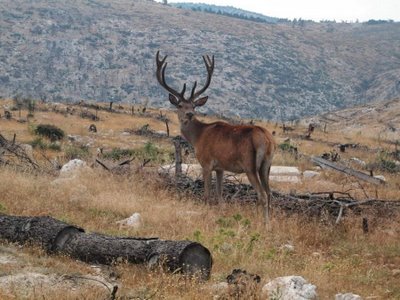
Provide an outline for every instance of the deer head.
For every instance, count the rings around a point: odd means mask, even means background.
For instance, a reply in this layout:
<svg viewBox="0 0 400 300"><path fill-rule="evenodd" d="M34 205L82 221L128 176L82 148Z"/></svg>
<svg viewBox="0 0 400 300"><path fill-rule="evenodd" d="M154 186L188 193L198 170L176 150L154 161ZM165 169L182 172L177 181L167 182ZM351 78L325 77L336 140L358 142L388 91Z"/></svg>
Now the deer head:
<svg viewBox="0 0 400 300"><path fill-rule="evenodd" d="M178 117L181 123L182 124L186 124L191 121L194 116L195 112L195 108L202 106L207 102L209 96L200 97L206 90L209 87L214 68L214 56L210 59L209 55L203 56L203 58L207 71L207 78L204 87L196 92L197 80L194 84L189 98L185 98L186 82L183 86L181 93L171 87L166 83L165 76L165 72L167 65L166 58L168 57L166 56L160 60L160 51L158 51L156 55L156 59L157 69L156 73L157 79L161 86L165 88L169 93L169 100L178 110Z"/></svg>

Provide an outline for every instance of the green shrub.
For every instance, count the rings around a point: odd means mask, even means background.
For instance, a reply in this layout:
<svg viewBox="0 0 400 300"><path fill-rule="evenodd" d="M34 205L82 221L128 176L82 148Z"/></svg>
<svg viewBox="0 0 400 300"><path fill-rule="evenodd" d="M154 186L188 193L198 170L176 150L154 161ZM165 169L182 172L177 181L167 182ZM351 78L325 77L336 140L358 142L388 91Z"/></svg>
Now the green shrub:
<svg viewBox="0 0 400 300"><path fill-rule="evenodd" d="M62 140L65 135L63 130L53 125L49 124L39 124L35 129L35 134L49 138L51 140Z"/></svg>
<svg viewBox="0 0 400 300"><path fill-rule="evenodd" d="M107 152L103 154L103 157L107 159L118 160L129 157L135 156L136 151L132 149L124 149L118 148L114 148L110 151L112 152Z"/></svg>
<svg viewBox="0 0 400 300"><path fill-rule="evenodd" d="M76 159L84 159L88 157L90 153L89 154L89 149L87 146L83 145L78 146L70 145L65 150L65 158L69 160Z"/></svg>
<svg viewBox="0 0 400 300"><path fill-rule="evenodd" d="M297 152L297 147L293 146L290 142L285 142L278 145L279 149L281 149L282 151L295 152L293 153Z"/></svg>
<svg viewBox="0 0 400 300"><path fill-rule="evenodd" d="M387 172L392 173L400 172L400 167L393 159L393 153L390 153L386 151L381 151L378 155L375 162L370 163L367 167L370 169L376 169Z"/></svg>
<svg viewBox="0 0 400 300"><path fill-rule="evenodd" d="M45 149L47 148L47 144L45 143L41 137L39 137L35 139L29 143L33 148Z"/></svg>
<svg viewBox="0 0 400 300"><path fill-rule="evenodd" d="M55 151L61 151L61 145L57 143L51 143L49 144L48 145L48 149Z"/></svg>
<svg viewBox="0 0 400 300"><path fill-rule="evenodd" d="M118 160L126 158L132 157L139 160L149 160L153 162L161 163L165 163L167 161L173 161L172 153L166 150L158 148L156 145L151 142L147 142L142 148L136 149L128 149L114 148L109 152L103 153L103 157L107 159Z"/></svg>

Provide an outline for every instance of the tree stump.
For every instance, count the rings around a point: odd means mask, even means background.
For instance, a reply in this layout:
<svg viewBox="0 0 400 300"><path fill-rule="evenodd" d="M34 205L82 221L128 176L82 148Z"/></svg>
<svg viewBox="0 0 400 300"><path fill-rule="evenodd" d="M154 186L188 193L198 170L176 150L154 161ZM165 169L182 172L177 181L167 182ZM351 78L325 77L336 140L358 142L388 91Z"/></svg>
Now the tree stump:
<svg viewBox="0 0 400 300"><path fill-rule="evenodd" d="M196 275L203 279L209 279L212 265L212 258L209 250L197 242L162 240L155 238L116 237L93 233L86 233L82 228L65 223L48 216L32 217L0 215L0 238L21 244L37 244L44 248L47 253L61 253L88 263L109 264L121 262L127 262L137 264L145 264L152 268L159 266L169 272L178 272L188 275Z"/></svg>

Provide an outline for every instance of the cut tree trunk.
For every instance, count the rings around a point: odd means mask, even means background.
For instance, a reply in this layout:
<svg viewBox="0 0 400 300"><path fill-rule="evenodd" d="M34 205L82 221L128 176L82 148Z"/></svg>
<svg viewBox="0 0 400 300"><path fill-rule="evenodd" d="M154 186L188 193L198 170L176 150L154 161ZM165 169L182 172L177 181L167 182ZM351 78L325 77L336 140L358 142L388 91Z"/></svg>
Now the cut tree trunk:
<svg viewBox="0 0 400 300"><path fill-rule="evenodd" d="M113 237L95 233L86 233L82 228L71 225L47 216L39 217L31 217L0 215L0 238L21 244L38 244L49 253L61 253L88 263L110 264L120 262L127 262L137 264L145 264L150 267L162 266L168 272L178 272L188 275L196 275L204 279L209 279L212 265L212 258L209 250L197 242L162 240L154 238Z"/></svg>
<svg viewBox="0 0 400 300"><path fill-rule="evenodd" d="M322 167L327 167L337 171L343 172L343 173L356 177L360 179L377 185L382 184L385 182L380 179L350 168L327 160L320 157L311 157L311 161L321 166Z"/></svg>

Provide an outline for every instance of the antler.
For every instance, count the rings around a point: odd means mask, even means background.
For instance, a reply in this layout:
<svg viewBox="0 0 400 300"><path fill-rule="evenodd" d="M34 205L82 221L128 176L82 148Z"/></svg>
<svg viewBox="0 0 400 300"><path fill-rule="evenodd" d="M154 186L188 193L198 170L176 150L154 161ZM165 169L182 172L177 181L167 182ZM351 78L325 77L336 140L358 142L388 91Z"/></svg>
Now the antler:
<svg viewBox="0 0 400 300"><path fill-rule="evenodd" d="M181 92L180 93L174 89L169 86L168 85L165 80L165 70L167 66L166 60L167 56L166 56L162 59L160 59L160 51L157 51L156 58L157 69L156 73L157 79L161 86L163 86L168 92L176 97L178 101L178 103L183 100L184 102L184 94L186 90L186 83L185 83Z"/></svg>
<svg viewBox="0 0 400 300"><path fill-rule="evenodd" d="M214 56L213 54L212 59L207 55L202 57L206 66L207 72L208 73L206 82L203 88L196 92L195 91L195 90L197 86L197 82L196 80L192 89L191 94L189 101L193 102L196 98L197 98L209 87L211 80L212 75L214 70Z"/></svg>

